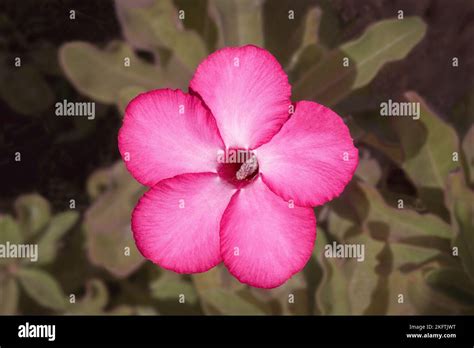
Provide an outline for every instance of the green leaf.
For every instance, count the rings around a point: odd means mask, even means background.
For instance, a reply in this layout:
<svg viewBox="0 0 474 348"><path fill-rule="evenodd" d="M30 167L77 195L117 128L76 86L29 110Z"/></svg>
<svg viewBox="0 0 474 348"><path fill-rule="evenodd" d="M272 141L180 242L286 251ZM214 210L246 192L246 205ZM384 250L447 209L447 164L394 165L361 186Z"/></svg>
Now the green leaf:
<svg viewBox="0 0 474 348"><path fill-rule="evenodd" d="M243 289L244 285L238 281L235 277L233 277L223 265L219 265L206 272L193 274L191 277L198 293L201 294L206 291L218 288L222 288L229 291L237 291Z"/></svg>
<svg viewBox="0 0 474 348"><path fill-rule="evenodd" d="M474 305L474 284L473 282L462 269L449 267L451 268L436 268L428 272L425 277L427 284L432 287L441 291L447 295L456 299L468 302Z"/></svg>
<svg viewBox="0 0 474 348"><path fill-rule="evenodd" d="M324 230L319 228L316 244L315 252L314 253L319 263L323 269L323 278L316 292L316 300L322 315L345 315L350 314L350 308L348 288L349 284L349 278L343 269L344 265L341 260L334 258L326 258L324 254L325 247L328 243Z"/></svg>
<svg viewBox="0 0 474 348"><path fill-rule="evenodd" d="M317 23L312 22L308 23L314 12L309 13L315 5L314 1L310 0L301 0L297 1L291 0L281 0L277 1L263 1L262 10L262 17L264 37L264 47L274 55L282 66L286 66L291 65L292 58L296 52L303 47L302 43L306 34L306 38L317 38L317 30L312 32L313 28L319 24L319 18Z"/></svg>
<svg viewBox="0 0 474 348"><path fill-rule="evenodd" d="M357 180L353 180L347 185L342 194L330 203L331 210L335 210L333 211L342 218L353 222L357 225L361 225L367 218L369 210L369 202L364 192L359 185Z"/></svg>
<svg viewBox="0 0 474 348"><path fill-rule="evenodd" d="M360 183L359 185L370 203L368 215L367 219L364 224L365 228L382 238L388 238L389 241L406 243L416 238L423 237L437 237L450 239L453 235L449 225L435 215L429 214L420 214L414 211L406 209L400 209L387 205L380 194L376 189L364 183Z"/></svg>
<svg viewBox="0 0 474 348"><path fill-rule="evenodd" d="M449 173L459 167L459 161L453 161L453 154L458 151L458 138L454 130L430 109L426 102L414 92L408 92L404 94L408 101L420 103L420 117L418 121L401 117L394 121L395 128L398 134L404 155L402 167L417 187L421 198L431 211L438 213L438 215L443 216L443 193Z"/></svg>
<svg viewBox="0 0 474 348"><path fill-rule="evenodd" d="M209 52L214 51L216 47L218 36L217 26L212 19L209 13L209 6L208 1L197 1L179 0L175 0L174 3L177 9L183 11L187 15L183 21L184 25L187 29L196 31L202 38L205 42Z"/></svg>
<svg viewBox="0 0 474 348"><path fill-rule="evenodd" d="M205 302L217 310L219 314L228 315L263 315L264 313L261 309L256 306L235 293L224 289L214 288L201 293L201 300Z"/></svg>
<svg viewBox="0 0 474 348"><path fill-rule="evenodd" d="M48 201L39 194L26 194L18 197L15 201L14 205L21 231L26 239L30 238L38 233L43 228L44 228L50 219L51 215L51 209Z"/></svg>
<svg viewBox="0 0 474 348"><path fill-rule="evenodd" d="M449 121L456 129L462 140L468 131L474 123L474 89L469 90L455 106Z"/></svg>
<svg viewBox="0 0 474 348"><path fill-rule="evenodd" d="M425 282L426 270L418 270L407 273L402 273L399 271L395 271L390 274L388 286L388 309L387 314L392 315L438 315L461 314L464 309L462 304L455 300L446 296L442 293L435 290Z"/></svg>
<svg viewBox="0 0 474 348"><path fill-rule="evenodd" d="M354 221L345 216L341 216L333 209L331 209L328 214L327 229L330 234L340 242L345 241L347 237L347 235L351 233L355 225ZM319 239L319 231L317 237Z"/></svg>
<svg viewBox="0 0 474 348"><path fill-rule="evenodd" d="M289 70L294 70L297 65L300 65L300 69L303 69L303 64L315 64L318 59L321 59L325 50L322 46L318 44L319 40L317 33L318 33L319 24L321 19L321 9L314 7L307 10L304 25L304 30L300 46L293 54L289 66Z"/></svg>
<svg viewBox="0 0 474 348"><path fill-rule="evenodd" d="M78 213L74 211L70 211L57 214L51 220L46 230L39 240L38 245L39 255L38 260L38 264L47 264L53 261L57 255L58 243L65 233L70 230L77 221L79 217Z"/></svg>
<svg viewBox="0 0 474 348"><path fill-rule="evenodd" d="M15 244L19 244L23 241L23 237L20 231L20 229L16 221L9 215L0 215L0 245L6 249L7 243ZM10 264L15 264L17 260L13 259L4 257L0 257L0 267L4 265L8 266ZM1 269L0 270L0 281L2 276Z"/></svg>
<svg viewBox="0 0 474 348"><path fill-rule="evenodd" d="M426 263L440 254L439 250L433 248L429 248L421 247L414 245L393 243L390 245L390 249L393 255L393 266L395 269L399 269L404 266L417 266Z"/></svg>
<svg viewBox="0 0 474 348"><path fill-rule="evenodd" d="M231 293L235 294L244 290L245 289L245 285L232 276L225 267L221 264L206 272L194 274L191 277L196 290L201 301L201 307L206 314L223 314L220 308L212 305L212 302L205 300L208 296L216 291L224 291L226 294Z"/></svg>
<svg viewBox="0 0 474 348"><path fill-rule="evenodd" d="M317 235L315 244L313 252L313 256L322 267L323 264L325 259L324 253L326 244L328 244L327 232L322 227L318 226L317 227Z"/></svg>
<svg viewBox="0 0 474 348"><path fill-rule="evenodd" d="M119 92L125 87L132 86L138 86L148 89L157 89L165 86L165 81L162 73L159 68L145 62L138 58L130 47L126 43L115 41L108 45L106 49L101 50L88 43L82 42L70 42L63 45L59 50L59 54L61 66L69 80L73 84L75 88L88 97L103 103L113 103L117 101L119 96ZM125 58L130 58L130 66L125 66Z"/></svg>
<svg viewBox="0 0 474 348"><path fill-rule="evenodd" d="M134 25L136 23L130 23L130 12L136 10L134 9L146 8L150 7L156 0L128 1L130 0L115 0L115 4L116 14L118 19L125 39L132 47L148 51L153 51L156 47L156 43L153 39L150 31L143 29L147 27L141 23L137 23Z"/></svg>
<svg viewBox="0 0 474 348"><path fill-rule="evenodd" d="M429 286L425 281L426 269L421 269L407 273L402 273L396 270L390 274L387 290L388 297L387 301L388 307L387 314L392 315L435 315L460 314L463 309L461 304Z"/></svg>
<svg viewBox="0 0 474 348"><path fill-rule="evenodd" d="M154 1L151 6L145 7L130 7L124 11L123 24L129 32L132 32L134 37L140 37L140 40L148 43L147 45L157 53L159 48L170 50L175 58L180 61L182 68L186 69L191 75L201 60L205 58L207 54L207 49L205 44L201 38L196 32L185 29L171 0L161 0L159 1Z"/></svg>
<svg viewBox="0 0 474 348"><path fill-rule="evenodd" d="M342 24L340 19L340 15L333 1L329 0L322 0L317 3L321 7L322 13L321 22L319 26L319 35L320 39L325 46L329 48L333 48L339 44L341 40L342 34Z"/></svg>
<svg viewBox="0 0 474 348"><path fill-rule="evenodd" d="M348 278L341 269L345 266L340 260L334 259L327 259L324 264L324 273L322 283L317 292L317 296L318 306L321 310L321 314L326 315L346 315L350 314L350 308L348 288Z"/></svg>
<svg viewBox="0 0 474 348"><path fill-rule="evenodd" d="M153 307L147 306L136 306L135 309L135 313L136 315L145 316L155 316L159 314Z"/></svg>
<svg viewBox="0 0 474 348"><path fill-rule="evenodd" d="M165 21L161 13L163 4L168 1L158 1L152 9L136 10L137 15L136 20L150 25L149 29L159 45L166 48L173 52L176 58L180 61L184 68L191 72L195 70L198 65L207 55L207 50L205 45L201 38L196 32L188 30L179 30L176 26L176 20L172 17L165 13Z"/></svg>
<svg viewBox="0 0 474 348"><path fill-rule="evenodd" d="M298 80L305 71L308 66L314 65L321 60L326 52L326 49L319 43L319 39L317 34L321 17L321 12L319 8L315 7L307 10L304 26L304 31L300 47L295 52L292 56L288 67L290 80L293 81Z"/></svg>
<svg viewBox="0 0 474 348"><path fill-rule="evenodd" d="M318 33L320 21L321 21L321 11L318 7L314 7L309 9L306 13L305 24L305 28L302 40L301 47L302 48L306 47L313 44L317 44L319 40L317 33Z"/></svg>
<svg viewBox="0 0 474 348"><path fill-rule="evenodd" d="M20 230L19 226L15 220L9 215L0 215L0 244L5 244L7 241L14 244L21 243L23 239Z"/></svg>
<svg viewBox="0 0 474 348"><path fill-rule="evenodd" d="M263 1L259 0L209 0L209 5L221 35L220 42L220 46L239 46L247 44L251 44L263 47L263 40L262 7Z"/></svg>
<svg viewBox="0 0 474 348"><path fill-rule="evenodd" d="M451 209L451 221L454 227L456 235L454 240L453 245L457 247L459 252L459 257L466 271L472 280L474 280L474 192L469 189L465 183L463 176L461 172L457 172L450 175L448 181L448 193L447 202Z"/></svg>
<svg viewBox="0 0 474 348"><path fill-rule="evenodd" d="M365 314L374 314L407 315L417 314L418 310L413 302L409 298L409 288L413 283L416 285L424 282L422 276L421 263L425 264L434 256L439 252L433 249L421 248L411 245L392 243L386 243L383 250L376 256L379 261L375 271L379 275L377 287L372 294L371 306L365 312ZM408 268L409 265L411 271L407 274ZM418 269L414 272L415 267Z"/></svg>
<svg viewBox="0 0 474 348"><path fill-rule="evenodd" d="M16 281L13 277L0 274L0 315L9 315L16 314L18 304L19 294L18 285Z"/></svg>
<svg viewBox="0 0 474 348"><path fill-rule="evenodd" d="M359 157L359 161L355 175L366 182L372 186L376 186L381 178L382 174L382 170L380 166L378 161L371 157L367 151L362 151Z"/></svg>
<svg viewBox="0 0 474 348"><path fill-rule="evenodd" d="M125 277L137 269L144 260L136 247L131 230L131 213L139 198L144 193L145 188L135 181L127 171L121 160L111 167L100 171L108 177L108 181L103 192L86 211L84 222L84 228L86 236L86 244L89 259L93 264L103 267L119 278ZM91 177L98 177L96 173ZM93 186L88 183L88 187Z"/></svg>
<svg viewBox="0 0 474 348"><path fill-rule="evenodd" d="M424 36L426 31L426 25L420 17L408 17L402 20L396 19L389 19L380 21L370 26L361 37L353 41L344 44L339 48L355 62L357 71L355 80L353 85L353 89L359 88L369 83L386 63L398 60L404 59L408 54L421 40Z"/></svg>
<svg viewBox="0 0 474 348"><path fill-rule="evenodd" d="M134 311L133 307L132 307L128 305L119 305L111 310L104 313L105 315L122 316L130 316L135 314Z"/></svg>
<svg viewBox="0 0 474 348"><path fill-rule="evenodd" d="M311 314L308 299L307 282L303 271L294 275L283 284L276 288L271 289L249 288L256 304L268 314L289 315L306 315ZM279 302L279 307L275 306L275 302ZM243 291L239 291L239 295L241 296ZM278 312L274 311L278 308Z"/></svg>
<svg viewBox="0 0 474 348"><path fill-rule="evenodd" d="M422 315L459 315L464 313L467 309L465 305L456 299L447 296L442 292L436 290L428 285L425 280L426 272L414 272L415 274L410 277L407 283L407 289L408 299L415 307L418 313Z"/></svg>
<svg viewBox="0 0 474 348"><path fill-rule="evenodd" d="M184 299L186 303L192 304L196 303L198 298L196 291L192 285L192 283L184 281L180 276L174 275L163 275L158 279L151 283L150 287L153 298L160 300L169 300L178 301L181 295L184 295Z"/></svg>
<svg viewBox="0 0 474 348"><path fill-rule="evenodd" d="M402 162L403 155L397 134L393 128L394 118L380 117L380 109L375 109L360 111L354 114L354 109L361 109L369 107L373 108L376 106L372 104L373 92L368 86L357 90L336 107L344 113L351 113L352 117L348 119L353 121L357 127L364 131L359 131L360 135L357 140L368 145L371 149L384 155L397 164ZM348 125L352 124L348 121ZM352 134L352 129L350 128Z"/></svg>
<svg viewBox="0 0 474 348"><path fill-rule="evenodd" d="M28 295L39 304L42 306L50 309L62 311L66 308L66 299L64 294L57 281L48 274L38 269L21 268L17 274L19 280L23 288Z"/></svg>
<svg viewBox="0 0 474 348"><path fill-rule="evenodd" d="M109 189L111 189L113 183L110 177L110 169L99 169L92 173L89 177L86 184L88 196L92 199L90 200L94 200L104 193Z"/></svg>
<svg viewBox="0 0 474 348"><path fill-rule="evenodd" d="M324 56L327 52L321 45L317 44L310 44L299 51L294 55L290 63L289 70L289 77L290 81L298 81L301 76L306 72L307 67L313 65L322 60Z"/></svg>
<svg viewBox="0 0 474 348"><path fill-rule="evenodd" d="M378 258L384 247L384 243L373 239L364 233L354 238L352 238L346 243L364 245L364 260L359 262L356 258L349 261L352 263L350 280L348 290L350 295L351 313L358 315L364 314L368 311L373 299L373 295L376 290L379 283L379 276L376 271L376 267L380 264Z"/></svg>
<svg viewBox="0 0 474 348"><path fill-rule="evenodd" d="M118 96L117 104L120 112L123 114L125 113L125 110L129 102L140 94L146 91L146 89L142 87L138 86L127 86L120 90Z"/></svg>
<svg viewBox="0 0 474 348"><path fill-rule="evenodd" d="M462 148L464 156L466 177L469 178L469 183L474 186L474 124L469 130L465 136L462 143Z"/></svg>
<svg viewBox="0 0 474 348"><path fill-rule="evenodd" d="M96 314L102 314L104 309L108 303L109 297L108 291L106 286L101 279L92 279L86 282L86 291L84 297L80 299L80 301L73 303L68 302L67 307L67 313L70 314L91 315Z"/></svg>
<svg viewBox="0 0 474 348"><path fill-rule="evenodd" d="M402 199L403 203L403 209L413 210L420 213L426 213L427 209L422 200L415 196L405 193L396 192L389 190L392 188L387 186L380 189L379 192L383 197L386 203L390 206L398 208Z"/></svg>
<svg viewBox="0 0 474 348"><path fill-rule="evenodd" d="M18 244L23 241L23 237L20 231L20 229L16 221L9 215L0 215L0 245L5 245L8 243L14 244ZM15 261L8 258L0 257L0 266L4 264L9 264Z"/></svg>
<svg viewBox="0 0 474 348"><path fill-rule="evenodd" d="M399 145L385 141L385 139L381 139L373 133L368 132L359 140L362 142L369 145L373 148L382 153L386 156L391 159L396 163L401 163L403 155Z"/></svg>
<svg viewBox="0 0 474 348"><path fill-rule="evenodd" d="M54 102L54 94L46 81L42 75L35 67L28 65L23 65L20 67L14 67L14 63L13 59L9 60L0 54L0 81L9 81L0 85L0 98L4 100L10 108L19 113L26 115L37 116L48 108Z"/></svg>
<svg viewBox="0 0 474 348"><path fill-rule="evenodd" d="M386 314L391 315L413 315L418 313L414 305L409 301L407 288L410 281L413 281L413 274L421 276L421 272L415 272L411 274L402 273L398 270L394 270L385 280L384 291L381 296L386 298ZM417 282L421 282L421 278L417 278Z"/></svg>
<svg viewBox="0 0 474 348"><path fill-rule="evenodd" d="M419 17L408 17L402 20L394 19L383 20L370 26L360 38L347 43L327 54L323 60L312 66L305 72L293 86L293 95L295 100L308 99L313 99L325 105L335 105L345 97L353 90L368 84L376 75L381 68L387 63L405 58L410 51L423 37L426 31L426 25ZM343 61L345 57L349 58L349 67L343 67Z"/></svg>
<svg viewBox="0 0 474 348"><path fill-rule="evenodd" d="M206 272L194 274L191 277L196 290L200 298L204 297L206 292L216 289L223 289L230 292L235 292L244 288L244 285L237 280L237 279L230 275L226 268L222 265L219 265ZM215 309L210 307L210 305L206 302L201 302L204 312L210 314L215 314Z"/></svg>
<svg viewBox="0 0 474 348"><path fill-rule="evenodd" d="M350 306L348 288L348 279L342 270L344 266L340 260L334 259L328 259L324 264L324 273L321 286L318 289L316 296L320 310L321 308L321 314L326 315L346 315L350 314Z"/></svg>
<svg viewBox="0 0 474 348"><path fill-rule="evenodd" d="M387 279L385 293L387 305L386 315L414 315L419 313L416 307L409 297L408 288L410 283L418 284L422 284L422 271L416 271L408 274L402 273L398 270L394 270Z"/></svg>
<svg viewBox="0 0 474 348"><path fill-rule="evenodd" d="M316 64L307 66L307 69L298 75L298 80L292 81L293 100L316 100L320 103L326 105L331 106L336 104L351 92L356 73L355 67L343 67L342 62L346 54L339 50L333 50L325 55L323 59L316 61Z"/></svg>
<svg viewBox="0 0 474 348"><path fill-rule="evenodd" d="M270 292L273 298L279 302L282 309L282 315L306 315L311 314L309 306L309 299L307 289L307 283L302 270L302 272L294 275L282 285L275 289L269 289L261 290ZM290 303L290 294L292 296L292 300Z"/></svg>

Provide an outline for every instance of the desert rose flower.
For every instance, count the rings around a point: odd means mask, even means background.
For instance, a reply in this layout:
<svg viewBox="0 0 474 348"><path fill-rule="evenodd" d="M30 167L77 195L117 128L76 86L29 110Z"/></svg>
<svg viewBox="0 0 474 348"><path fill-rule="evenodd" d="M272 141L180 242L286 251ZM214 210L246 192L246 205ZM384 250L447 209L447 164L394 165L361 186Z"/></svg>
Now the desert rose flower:
<svg viewBox="0 0 474 348"><path fill-rule="evenodd" d="M312 208L339 196L352 177L358 162L358 152L343 120L333 111L315 102L301 101L292 104L290 100L291 90L286 74L276 59L266 50L249 45L221 49L207 57L198 67L190 83L190 94L168 89L153 90L139 95L128 104L118 139L120 152L130 173L141 183L151 188L139 201L132 215L132 230L138 248L145 257L162 267L180 273L204 272L223 262L230 272L243 283L262 288L273 288L279 286L304 267L311 255L316 237L316 219Z"/></svg>

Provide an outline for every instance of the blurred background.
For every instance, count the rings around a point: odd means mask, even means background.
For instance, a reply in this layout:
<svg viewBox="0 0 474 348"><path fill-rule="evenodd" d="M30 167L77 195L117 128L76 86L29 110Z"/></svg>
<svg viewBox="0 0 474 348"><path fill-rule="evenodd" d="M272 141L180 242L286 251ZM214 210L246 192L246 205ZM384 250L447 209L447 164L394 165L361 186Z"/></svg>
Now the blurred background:
<svg viewBox="0 0 474 348"><path fill-rule="evenodd" d="M144 0L134 1L0 0L0 178L0 242L39 244L39 262L0 258L0 314L271 314L277 315L386 314L474 314L474 2L470 0L333 0ZM318 234L313 256L303 271L278 288L271 290L254 289L237 282L221 265L206 273L183 276L161 269L147 261L137 252L130 230L130 213L144 189L125 171L117 147L117 133L126 103L142 91L166 87L186 89L195 67L207 55L220 47L252 43L273 52L290 77L294 100L309 99L333 108L345 119L362 157L354 179L339 198L315 210L318 222ZM324 257L324 246L333 242L365 245L365 261ZM64 101L95 102L95 118L55 116L55 103ZM380 116L380 104L388 101L415 102L421 106L421 118Z"/></svg>

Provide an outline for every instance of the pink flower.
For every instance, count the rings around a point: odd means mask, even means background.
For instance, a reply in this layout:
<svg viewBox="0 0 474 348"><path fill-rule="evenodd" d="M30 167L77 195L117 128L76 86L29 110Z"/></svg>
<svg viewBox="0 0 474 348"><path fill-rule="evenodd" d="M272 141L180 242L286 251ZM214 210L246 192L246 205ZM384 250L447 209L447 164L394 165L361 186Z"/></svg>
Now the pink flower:
<svg viewBox="0 0 474 348"><path fill-rule="evenodd" d="M141 183L150 187L138 203L132 214L132 228L137 247L145 257L164 268L180 273L204 272L223 262L230 272L243 283L262 288L277 287L301 270L310 258L316 237L316 221L312 207L326 202L338 196L352 177L358 162L358 152L342 119L330 109L311 101L302 101L292 104L290 100L291 88L286 75L279 63L268 51L254 46L223 48L212 54L199 65L190 84L190 95L177 90L161 89L141 94L129 103L118 139L120 152L130 173ZM249 155L235 163L228 163L229 153L239 151Z"/></svg>

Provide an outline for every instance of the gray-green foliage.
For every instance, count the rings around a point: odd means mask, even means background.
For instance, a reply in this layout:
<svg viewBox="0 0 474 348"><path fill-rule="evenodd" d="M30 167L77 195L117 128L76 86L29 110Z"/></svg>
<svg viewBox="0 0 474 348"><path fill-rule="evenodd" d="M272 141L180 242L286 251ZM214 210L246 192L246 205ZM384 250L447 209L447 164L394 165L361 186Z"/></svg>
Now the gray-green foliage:
<svg viewBox="0 0 474 348"><path fill-rule="evenodd" d="M385 19L372 24L357 38L348 42L341 42L343 29L340 19L328 1L322 1L321 9L309 4L304 12L296 12L295 27L285 11L269 13L261 0L209 0L205 2L162 1L154 0L133 2L116 0L116 8L124 39L100 47L84 42L68 42L59 49L59 60L63 71L75 88L85 96L103 103L116 105L122 114L130 100L143 91L158 88L186 88L194 70L201 60L216 49L224 46L252 44L271 49L283 63L292 85L294 100L310 99L335 108L341 107L352 116L347 122L361 152L361 160L355 178L342 195L318 213L318 235L313 256L304 271L279 288L270 290L251 289L230 276L222 265L204 273L186 276L148 270L135 247L130 231L130 212L144 189L131 178L121 163L93 172L87 185L91 203L82 222L87 258L94 266L106 270L125 294L118 300L119 306L109 314L149 313L156 309L176 313L236 314L399 314L474 313L474 264L473 215L473 155L474 133L472 123L462 116L472 109L470 99L456 109L456 120L462 120L462 126L451 127L416 92L405 92L404 99L421 103L421 119L381 119L373 109L362 116L350 101L364 94L381 69L390 69L389 63L406 58L424 37L427 27L421 18ZM69 313L104 313L109 299L106 286L99 280L87 280L86 293L77 306L64 305L60 289L40 270L19 272L21 283L33 298L32 288L51 287L50 296L37 300L43 306ZM49 213L40 202L34 202L37 206L28 212L19 205L24 221L15 221L9 216L0 221L4 232L19 236L15 231L21 226L30 237L47 224L42 220L28 221L27 217ZM324 256L324 245L334 242L363 244L366 248L366 261L330 259ZM385 183L389 164L398 168L414 186L415 194L395 192ZM1 284L3 292L12 299L0 307L6 313L15 312L18 287L15 276L10 275ZM285 37L278 37L265 26L265 19L281 22L288 31ZM125 278L135 272L147 286L131 283ZM148 51L153 58L152 62L138 57L136 49ZM58 232L40 240L57 243L63 238ZM51 248L44 258L52 262L56 253ZM68 220L64 215L56 216L51 221ZM179 294L185 294L186 304L179 303ZM288 301L290 293L295 299L294 304ZM124 248L129 248L130 255L124 256ZM178 18L185 7L184 20ZM193 13L199 13L200 21L193 17ZM452 160L457 152L460 160Z"/></svg>
<svg viewBox="0 0 474 348"><path fill-rule="evenodd" d="M11 314L16 313L20 295L18 283L26 294L43 308L59 311L66 309L66 297L58 281L41 267L56 261L57 253L62 249L61 240L66 233L72 229L79 219L79 214L73 210L52 215L49 202L43 197L38 194L26 194L18 197L15 202L16 218L9 215L0 215L0 241L4 246L8 243L18 245L36 245L38 253L37 259L29 258L2 258L0 265L1 302L0 309L0 314Z"/></svg>

